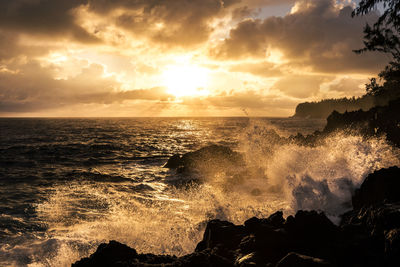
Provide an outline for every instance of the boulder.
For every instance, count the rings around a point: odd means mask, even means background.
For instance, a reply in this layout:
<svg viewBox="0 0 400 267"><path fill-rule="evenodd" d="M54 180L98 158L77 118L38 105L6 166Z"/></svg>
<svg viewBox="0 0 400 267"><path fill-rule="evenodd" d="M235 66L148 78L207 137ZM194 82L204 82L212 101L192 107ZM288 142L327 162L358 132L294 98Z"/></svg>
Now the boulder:
<svg viewBox="0 0 400 267"><path fill-rule="evenodd" d="M245 267L250 266L257 266L258 259L257 258L257 254L253 252L254 253L245 254L247 255L242 255L237 258L235 262L235 266Z"/></svg>
<svg viewBox="0 0 400 267"><path fill-rule="evenodd" d="M288 254L283 258L276 264L276 267L332 267L333 265L326 261L322 259L299 254L297 253L292 252Z"/></svg>
<svg viewBox="0 0 400 267"><path fill-rule="evenodd" d="M385 237L385 258L388 264L388 266L397 266L400 262L400 228L396 228L386 232Z"/></svg>
<svg viewBox="0 0 400 267"><path fill-rule="evenodd" d="M96 252L88 258L84 258L72 265L76 267L91 266L178 266L182 267L189 266L276 266L280 267L291 266L364 266L368 267L379 266L400 266L400 208L398 178L399 168L393 167L375 172L369 175L355 195L353 201L358 208L344 214L339 226L334 225L323 212L299 210L294 216L288 216L285 220L281 211L275 213L266 218L250 218L242 225L236 225L227 221L215 220L209 221L204 232L203 238L198 244L194 252L178 258L174 256L146 254L138 254L135 249L114 241L99 246Z"/></svg>
<svg viewBox="0 0 400 267"><path fill-rule="evenodd" d="M296 236L305 237L310 240L325 238L328 236L331 237L335 235L338 230L336 226L329 220L323 212L298 210L294 217L290 215L285 222L284 227L287 231Z"/></svg>
<svg viewBox="0 0 400 267"><path fill-rule="evenodd" d="M129 247L116 241L111 241L107 244L104 243L100 244L95 253L93 253L90 257L81 259L81 260L73 264L72 263L72 267L82 267L80 266L90 267L123 266L123 262L130 262L132 263L138 260L137 259L138 255L135 249Z"/></svg>
<svg viewBox="0 0 400 267"><path fill-rule="evenodd" d="M226 147L218 145L210 145L193 152L189 152L183 155L184 156L176 155L172 156L168 161L164 167L168 168L177 169L178 172L198 172L203 173L216 172L220 171L229 172L237 168L241 168L245 166L245 163L243 157L240 153L232 151L229 147Z"/></svg>
<svg viewBox="0 0 400 267"><path fill-rule="evenodd" d="M175 154L168 159L167 163L162 167L167 168L175 169L181 166L182 164L182 160L181 155L177 154Z"/></svg>
<svg viewBox="0 0 400 267"><path fill-rule="evenodd" d="M238 226L226 221L222 221L217 219L215 220L211 220L207 225L203 237L202 241L199 242L196 248L196 251L201 251L207 249L212 249L218 245L221 245L228 249L234 249L238 247L242 239L245 235L245 231L243 226Z"/></svg>
<svg viewBox="0 0 400 267"><path fill-rule="evenodd" d="M367 233L372 236L380 236L382 239L385 232L386 231L400 227L400 203L384 203L384 204L366 207L361 208L363 209L355 210L351 211L343 215L341 225L346 227L353 226L353 228L361 228Z"/></svg>
<svg viewBox="0 0 400 267"><path fill-rule="evenodd" d="M197 251L179 258L179 260L173 264L168 266L185 267L203 267L207 266L214 267L233 267L234 265L232 261L225 258L217 254L213 251L211 249L207 249L202 251Z"/></svg>
<svg viewBox="0 0 400 267"><path fill-rule="evenodd" d="M390 167L390 168L378 170L371 174L365 179L360 188L356 190L352 199L353 209L359 209L364 206L369 206L375 204L381 203L384 201L392 203L400 201L400 195L399 191L400 185L400 168L396 167Z"/></svg>

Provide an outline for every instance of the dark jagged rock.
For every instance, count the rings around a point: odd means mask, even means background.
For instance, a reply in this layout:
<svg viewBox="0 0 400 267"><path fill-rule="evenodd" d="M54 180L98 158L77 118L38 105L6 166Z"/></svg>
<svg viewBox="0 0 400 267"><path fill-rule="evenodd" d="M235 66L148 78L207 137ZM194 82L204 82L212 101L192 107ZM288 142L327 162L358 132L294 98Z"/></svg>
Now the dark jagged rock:
<svg viewBox="0 0 400 267"><path fill-rule="evenodd" d="M294 142L301 145L314 146L318 145L324 138L337 131L343 131L351 133L359 133L367 138L373 136L382 136L395 146L400 147L400 98L387 102L385 106L375 106L366 111L361 109L349 112L340 113L335 110L327 117L327 123L322 131L316 131L312 134L305 136L301 134L293 135L287 138L286 142Z"/></svg>
<svg viewBox="0 0 400 267"><path fill-rule="evenodd" d="M282 227L285 220L283 217L283 213L282 211L278 211L268 217L267 219L269 223L273 226L279 228L277 227Z"/></svg>
<svg viewBox="0 0 400 267"><path fill-rule="evenodd" d="M218 254L216 250L206 249L208 250L194 252L194 253L186 255L180 258L174 263L170 266L189 267L202 267L206 266L215 267L232 267L233 263L229 260L219 255Z"/></svg>
<svg viewBox="0 0 400 267"><path fill-rule="evenodd" d="M277 263L275 267L330 267L334 266L322 259L307 256L296 253L291 252Z"/></svg>
<svg viewBox="0 0 400 267"><path fill-rule="evenodd" d="M245 166L245 163L243 157L240 153L232 151L229 147L227 147L216 145L210 145L193 152L189 152L183 155L184 156L175 155L170 158L164 167L175 169L179 172L196 172L205 173L221 171L231 171L234 169L240 168Z"/></svg>
<svg viewBox="0 0 400 267"><path fill-rule="evenodd" d="M218 245L221 245L226 248L231 249L236 248L239 244L242 239L245 235L244 226L237 226L229 222L225 221L215 220L211 220L207 225L204 233L203 240L196 246L196 251L201 251L207 249L212 249Z"/></svg>
<svg viewBox="0 0 400 267"><path fill-rule="evenodd" d="M178 154L176 154L174 155L168 159L167 163L164 166L164 168L170 168L175 169L181 166L182 162L181 156Z"/></svg>
<svg viewBox="0 0 400 267"><path fill-rule="evenodd" d="M248 267L253 266L257 266L258 259L258 255L254 252L248 254L238 258L235 262L235 266Z"/></svg>
<svg viewBox="0 0 400 267"><path fill-rule="evenodd" d="M396 228L400 226L400 203L399 202L395 203L388 203L371 206L367 207L363 207L362 209L350 211L343 215L342 226L353 226L363 230L372 236L376 236L382 239L385 232Z"/></svg>
<svg viewBox="0 0 400 267"><path fill-rule="evenodd" d="M389 262L396 263L400 263L400 228L396 228L386 232L385 237L385 251L386 261Z"/></svg>
<svg viewBox="0 0 400 267"><path fill-rule="evenodd" d="M382 169L371 174L367 176L365 180L362 184L360 188L356 190L354 195L352 199L352 204L355 209L359 209L364 206L369 206L375 204L381 203L384 201L392 203L395 202L400 201L400 196L399 192L400 184L400 168L396 167L392 167L387 169Z"/></svg>
<svg viewBox="0 0 400 267"><path fill-rule="evenodd" d="M400 97L399 99L391 101L385 106L378 106L365 111L360 110L351 112L346 112L342 114L334 111L327 119L327 124L322 132L327 134L340 129L356 129L366 136L385 135L388 141L392 142L395 146L400 146Z"/></svg>
<svg viewBox="0 0 400 267"><path fill-rule="evenodd" d="M136 250L129 247L116 241L111 241L107 244L100 244L95 253L88 258L84 258L72 265L73 267L88 266L127 266L124 264L134 263L137 258L138 254L137 254Z"/></svg>
<svg viewBox="0 0 400 267"><path fill-rule="evenodd" d="M400 267L400 202L396 198L386 197L400 192L400 188L392 184L393 174L398 172L398 168L390 168L378 171L370 175L363 183L358 194L361 202L359 209L355 209L343 215L339 226L333 224L322 212L310 211L299 211L293 216L288 216L285 220L282 213L278 211L267 218L250 218L242 225L235 225L227 221L215 220L208 222L203 237L193 253L180 257L164 255L139 254L134 250L115 241L100 245L96 252L89 257L76 262L73 266L77 267L94 266L177 266L183 267L190 266L242 266L275 266L279 267L292 266L347 266L351 267L362 266L370 267L377 266ZM372 197L373 202L367 202L361 194L375 194L379 197ZM376 182L385 184L376 186Z"/></svg>

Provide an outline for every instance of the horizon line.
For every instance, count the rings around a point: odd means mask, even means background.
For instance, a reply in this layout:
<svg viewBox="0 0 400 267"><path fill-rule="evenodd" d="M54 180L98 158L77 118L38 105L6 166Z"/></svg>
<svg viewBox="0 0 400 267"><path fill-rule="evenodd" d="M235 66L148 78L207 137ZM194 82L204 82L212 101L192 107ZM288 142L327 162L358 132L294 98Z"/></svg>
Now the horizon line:
<svg viewBox="0 0 400 267"><path fill-rule="evenodd" d="M99 118L295 118L293 115L291 116L38 116L26 117L20 116L22 117L16 116L0 116L0 119L75 119L73 118L79 119L83 119L88 118L86 119L94 118L92 119Z"/></svg>

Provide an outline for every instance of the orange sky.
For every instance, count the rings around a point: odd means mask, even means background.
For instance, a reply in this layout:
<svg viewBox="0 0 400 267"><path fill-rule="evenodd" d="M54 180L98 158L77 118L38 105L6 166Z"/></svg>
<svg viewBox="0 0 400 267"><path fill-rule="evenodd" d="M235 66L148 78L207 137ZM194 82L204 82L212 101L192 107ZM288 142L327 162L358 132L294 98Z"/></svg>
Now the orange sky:
<svg viewBox="0 0 400 267"><path fill-rule="evenodd" d="M0 4L0 116L244 116L245 112L252 116L291 116L297 103L333 97L359 96L364 93L364 84L384 67L389 59L379 54L356 55L351 51L362 47L362 29L367 21L372 22L377 18L376 14L351 19L352 1L310 0L75 0L2 0Z"/></svg>

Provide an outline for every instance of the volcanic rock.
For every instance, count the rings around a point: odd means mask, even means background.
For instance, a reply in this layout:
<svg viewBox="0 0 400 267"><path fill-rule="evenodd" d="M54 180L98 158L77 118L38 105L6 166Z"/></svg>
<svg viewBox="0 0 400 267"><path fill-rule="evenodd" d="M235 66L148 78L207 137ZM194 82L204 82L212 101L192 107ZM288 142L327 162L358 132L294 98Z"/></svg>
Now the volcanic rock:
<svg viewBox="0 0 400 267"><path fill-rule="evenodd" d="M354 209L359 209L364 206L368 206L386 201L386 203L391 203L400 201L400 196L399 192L400 184L400 168L396 167L390 167L392 168L383 169L376 171L368 176L362 184L360 188L356 190L354 195L352 199L352 202Z"/></svg>
<svg viewBox="0 0 400 267"><path fill-rule="evenodd" d="M184 156L176 155L172 156L168 161L164 167L168 168L177 169L178 172L197 172L204 173L215 172L220 171L229 172L234 169L240 168L245 166L245 163L243 157L240 153L232 151L229 147L226 147L218 145L210 145L193 152L189 152L183 155Z"/></svg>

